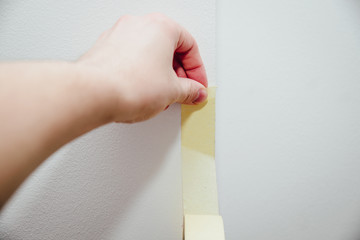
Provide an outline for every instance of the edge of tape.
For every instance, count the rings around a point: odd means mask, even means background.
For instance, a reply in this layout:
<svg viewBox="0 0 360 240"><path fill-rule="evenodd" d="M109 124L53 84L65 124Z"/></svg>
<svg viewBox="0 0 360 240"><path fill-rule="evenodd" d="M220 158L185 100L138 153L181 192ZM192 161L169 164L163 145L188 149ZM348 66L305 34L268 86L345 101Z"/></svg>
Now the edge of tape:
<svg viewBox="0 0 360 240"><path fill-rule="evenodd" d="M185 215L184 220L184 239L189 240L225 240L223 221L222 217L218 215Z"/></svg>
<svg viewBox="0 0 360 240"><path fill-rule="evenodd" d="M184 239L189 240L224 240L225 238L222 218L219 214L217 188L215 162L215 101L216 87L210 87L208 90L208 98L206 102L198 105L182 105L181 110L181 142L182 164L183 200L184 222Z"/></svg>

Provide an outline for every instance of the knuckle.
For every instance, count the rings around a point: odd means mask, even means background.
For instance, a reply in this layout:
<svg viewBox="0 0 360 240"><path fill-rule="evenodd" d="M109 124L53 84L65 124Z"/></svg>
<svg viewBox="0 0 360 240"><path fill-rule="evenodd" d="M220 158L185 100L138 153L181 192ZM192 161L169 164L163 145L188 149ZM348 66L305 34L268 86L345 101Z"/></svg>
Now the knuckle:
<svg viewBox="0 0 360 240"><path fill-rule="evenodd" d="M124 14L126 15L122 15L117 21L115 25L117 26L123 22L128 20L132 18L132 16L128 14Z"/></svg>
<svg viewBox="0 0 360 240"><path fill-rule="evenodd" d="M164 21L169 19L166 15L158 12L153 13L147 14L149 15L147 16L154 20L160 21Z"/></svg>
<svg viewBox="0 0 360 240"><path fill-rule="evenodd" d="M184 84L184 88L183 90L184 94L183 97L182 102L186 104L192 104L195 98L196 98L197 92L194 86L189 81Z"/></svg>
<svg viewBox="0 0 360 240"><path fill-rule="evenodd" d="M173 20L167 16L161 13L152 13L148 15L147 16L151 22L159 27L160 27L164 30L170 31L171 30L174 28L175 24Z"/></svg>
<svg viewBox="0 0 360 240"><path fill-rule="evenodd" d="M126 14L122 16L121 16L119 20L126 20L131 18L131 15L127 14Z"/></svg>

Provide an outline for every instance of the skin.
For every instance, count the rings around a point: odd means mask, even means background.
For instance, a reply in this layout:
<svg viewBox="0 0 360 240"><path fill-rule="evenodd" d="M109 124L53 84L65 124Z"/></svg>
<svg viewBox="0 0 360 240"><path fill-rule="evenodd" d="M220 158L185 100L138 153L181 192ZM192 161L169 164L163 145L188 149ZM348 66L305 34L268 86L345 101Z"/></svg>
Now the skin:
<svg viewBox="0 0 360 240"><path fill-rule="evenodd" d="M158 14L152 14L143 16L122 16L114 26L103 33L92 48L75 62L26 62L0 63L0 202L1 208L17 188L31 172L56 150L73 139L95 128L111 122L132 123L146 120L161 112L173 103L192 104L203 102L206 98L207 79L204 66L195 40L185 29L164 15Z"/></svg>

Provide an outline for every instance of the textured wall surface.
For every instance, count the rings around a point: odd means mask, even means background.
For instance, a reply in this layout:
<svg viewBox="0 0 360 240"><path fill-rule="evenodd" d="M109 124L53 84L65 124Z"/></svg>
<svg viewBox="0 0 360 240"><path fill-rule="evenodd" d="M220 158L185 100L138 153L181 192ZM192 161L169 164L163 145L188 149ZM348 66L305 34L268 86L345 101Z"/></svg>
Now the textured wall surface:
<svg viewBox="0 0 360 240"><path fill-rule="evenodd" d="M360 238L360 2L356 0L324 0L318 1L260 0L256 1L242 0L219 0L218 5L218 73L217 82L219 86L217 94L217 150L216 154L219 188L220 210L224 218L227 240L356 240Z"/></svg>
<svg viewBox="0 0 360 240"><path fill-rule="evenodd" d="M180 106L174 106L150 121L133 125L111 124L95 130L67 145L51 157L26 181L0 214L0 239L151 239L158 240L181 239L182 231L182 206L180 160ZM211 83L215 82L215 1L165 0L140 1L124 0L120 1L100 0L65 1L31 0L0 0L0 60L28 60L55 59L74 60L91 46L103 30L108 29L122 14L142 14L152 12L163 12L176 20L187 28L198 41Z"/></svg>
<svg viewBox="0 0 360 240"><path fill-rule="evenodd" d="M218 172L220 211L224 218L227 240L249 239L254 240L302 240L306 239L357 240L360 235L360 51L360 3L356 0L288 1L284 0L258 1L218 0L218 66L216 159ZM41 167L25 184L0 215L0 239L181 239L181 197L179 151L179 109L176 105L151 121L131 126L109 125L94 131L63 148ZM168 1L162 0L142 1L11 1L1 0L0 5L0 59L74 59L91 45L102 30L106 29L122 14L162 11L181 22L194 34L199 42L211 82L215 80L214 1Z"/></svg>

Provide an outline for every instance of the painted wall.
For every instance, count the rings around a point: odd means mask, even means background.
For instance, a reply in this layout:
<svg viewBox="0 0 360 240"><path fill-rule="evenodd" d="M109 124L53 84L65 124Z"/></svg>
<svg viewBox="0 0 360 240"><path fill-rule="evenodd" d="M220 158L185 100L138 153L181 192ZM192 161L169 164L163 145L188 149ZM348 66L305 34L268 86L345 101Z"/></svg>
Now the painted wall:
<svg viewBox="0 0 360 240"><path fill-rule="evenodd" d="M288 0L254 1L218 0L218 48L217 143L216 155L220 196L220 210L224 218L228 240L250 239L255 240L358 240L360 236L360 0L308 0L294 1Z"/></svg>
<svg viewBox="0 0 360 240"><path fill-rule="evenodd" d="M217 131L216 154L219 188L220 210L224 218L227 240L249 239L256 240L301 240L306 239L357 240L360 234L360 131L360 4L357 0L288 1L282 0L254 1L218 0L218 16ZM41 167L21 189L0 216L0 239L181 239L181 191L179 155L179 107L175 106L151 121L131 126L111 125L96 130L62 149ZM74 59L92 44L102 30L111 25L122 13L165 12L186 26L198 39L212 83L215 79L214 2L209 1L91 1L13 1L0 1L0 59Z"/></svg>
<svg viewBox="0 0 360 240"><path fill-rule="evenodd" d="M182 239L182 207L180 153L180 106L174 106L150 121L133 125L112 124L99 128L67 145L45 162L26 182L7 205L0 215L0 239L148 239ZM215 82L215 0L190 1L176 0L136 1L128 0L76 1L20 0L16 1L2 0L0 4L0 60L47 59L59 59L74 60L90 47L101 33L108 28L123 14L142 14L152 12L163 12L184 25L198 40L211 83Z"/></svg>

